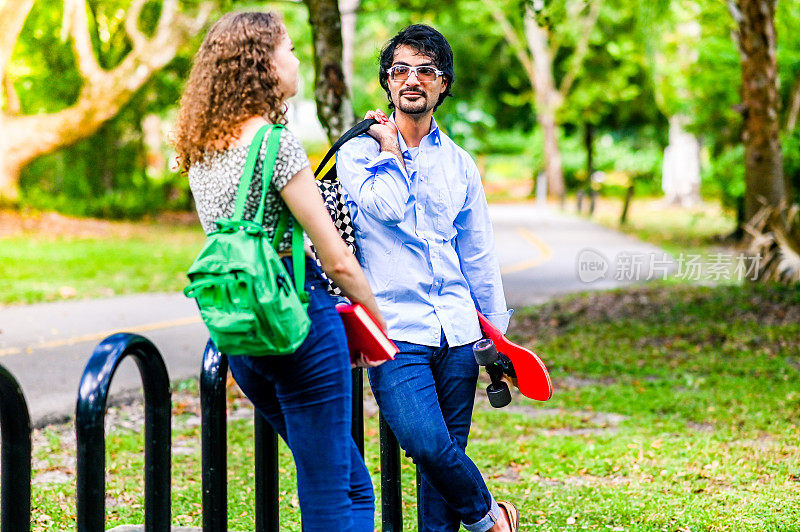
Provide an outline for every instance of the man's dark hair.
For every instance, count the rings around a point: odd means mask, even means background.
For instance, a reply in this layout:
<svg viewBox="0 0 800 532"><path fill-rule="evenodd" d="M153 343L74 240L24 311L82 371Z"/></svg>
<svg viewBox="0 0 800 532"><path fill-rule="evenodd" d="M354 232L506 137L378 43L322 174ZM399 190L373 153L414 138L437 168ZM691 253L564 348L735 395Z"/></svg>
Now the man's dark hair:
<svg viewBox="0 0 800 532"><path fill-rule="evenodd" d="M434 108L434 112L445 98L451 95L451 89L455 78L453 67L453 55L450 45L443 35L435 29L426 25L417 24L409 26L401 31L387 43L381 51L380 60L380 71L379 75L380 83L386 92L389 100L389 109L394 108L388 83L388 75L387 71L392 65L397 47L404 45L412 48L429 57L438 69L444 72L443 77L447 84L445 90L440 96Z"/></svg>

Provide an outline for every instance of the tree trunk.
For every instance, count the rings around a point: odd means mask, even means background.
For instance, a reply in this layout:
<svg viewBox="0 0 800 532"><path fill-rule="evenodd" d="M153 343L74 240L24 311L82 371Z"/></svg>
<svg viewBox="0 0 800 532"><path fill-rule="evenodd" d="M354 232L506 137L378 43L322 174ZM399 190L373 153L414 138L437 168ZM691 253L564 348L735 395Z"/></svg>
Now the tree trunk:
<svg viewBox="0 0 800 532"><path fill-rule="evenodd" d="M18 37L21 31L25 21L33 5L34 0L5 0L0 9L0 74L4 74Z"/></svg>
<svg viewBox="0 0 800 532"><path fill-rule="evenodd" d="M113 70L103 70L97 62L90 39L86 4L84 0L64 0L65 26L70 35L78 70L84 82L76 103L69 107L53 113L30 115L14 114L10 108L0 114L0 197L14 201L18 200L18 182L21 169L35 158L92 135L103 123L112 118L149 79L154 73L168 64L174 57L179 47L202 29L208 19L211 4L202 3L196 17L191 18L177 12L178 0L164 0L156 28L151 37L145 36L138 27L139 19L145 0L133 0L125 19L125 29L133 44L131 52ZM13 21L8 30L17 32L10 37L5 35L0 38L0 67L5 67L33 0L17 3L13 0L6 0L0 12L0 29L5 29L7 22ZM4 21L8 9L17 9ZM0 76L5 76L5 70L0 70Z"/></svg>
<svg viewBox="0 0 800 532"><path fill-rule="evenodd" d="M586 121L584 132L584 144L587 154L586 169L587 180L590 180L594 170L593 151L594 129L592 124Z"/></svg>
<svg viewBox="0 0 800 532"><path fill-rule="evenodd" d="M558 126L555 118L555 110L540 103L537 107L538 109L538 121L543 130L544 144L545 172L547 176L549 194L560 199L565 195L562 165L558 144L557 137Z"/></svg>
<svg viewBox="0 0 800 532"><path fill-rule="evenodd" d="M667 200L671 203L687 206L698 204L700 200L701 165L700 160L700 145L696 136L688 132L683 128L691 121L689 117L681 115L673 115L669 120L669 144L664 150L664 154L662 166L662 188Z"/></svg>
<svg viewBox="0 0 800 532"><path fill-rule="evenodd" d="M35 158L76 142L93 134L104 123L115 116L122 107L149 77L149 75L133 83L133 73L140 66L131 64L128 70L118 71L103 82L85 86L76 104L59 112L37 115L0 116L0 196L14 201L18 198L18 182L21 169Z"/></svg>
<svg viewBox="0 0 800 532"><path fill-rule="evenodd" d="M18 182L21 166L9 157L2 148L4 138L8 136L7 123L7 117L16 115L19 111L19 103L16 95L13 90L13 84L6 74L6 68L13 52L18 37L35 0L5 0L0 9L0 74L3 82L0 91L5 95L6 107L0 116L0 200L9 200L15 203L18 198Z"/></svg>
<svg viewBox="0 0 800 532"><path fill-rule="evenodd" d="M556 120L556 112L561 103L561 97L555 85L553 73L552 59L548 45L548 36L546 30L539 26L536 21L529 6L525 14L524 23L526 39L533 59L534 76L533 81L536 100L537 119L543 131L544 141L545 170L548 182L548 194L562 199L565 191L560 153L558 146L558 126Z"/></svg>
<svg viewBox="0 0 800 532"><path fill-rule="evenodd" d="M760 208L759 198L764 198L768 205L778 207L786 197L787 190L783 174L783 163L780 139L779 110L780 106L776 52L776 32L774 23L776 0L736 0L735 6L731 6L731 10L738 23L738 37L742 70L742 94L744 121L743 141L745 146L746 184L745 215L749 221Z"/></svg>
<svg viewBox="0 0 800 532"><path fill-rule="evenodd" d="M0 151L0 205L7 201L15 204L19 198L19 192L18 187L19 177L22 165L15 161L11 160ZM0 131L5 132L6 126L0 120Z"/></svg>
<svg viewBox="0 0 800 532"><path fill-rule="evenodd" d="M341 17L343 50L342 57L344 77L348 96L352 99L352 93L354 66L354 45L357 17L356 13L361 0L339 0L339 6Z"/></svg>
<svg viewBox="0 0 800 532"><path fill-rule="evenodd" d="M786 123L786 131L790 133L797 127L798 117L800 114L800 76L799 74L793 85L790 97L790 103Z"/></svg>
<svg viewBox="0 0 800 532"><path fill-rule="evenodd" d="M332 142L348 129L355 120L346 84L343 68L343 48L340 13L336 0L304 0L308 8L314 48L315 78L315 97L318 117Z"/></svg>

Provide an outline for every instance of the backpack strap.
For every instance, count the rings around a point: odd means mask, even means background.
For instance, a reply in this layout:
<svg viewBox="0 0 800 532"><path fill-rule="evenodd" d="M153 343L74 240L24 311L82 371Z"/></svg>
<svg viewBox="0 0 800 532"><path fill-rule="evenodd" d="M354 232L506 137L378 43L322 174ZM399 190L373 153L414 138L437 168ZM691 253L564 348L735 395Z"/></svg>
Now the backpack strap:
<svg viewBox="0 0 800 532"><path fill-rule="evenodd" d="M268 188L271 183L274 173L274 168L279 148L281 135L284 128L282 125L273 125L268 139L264 161L262 168L262 186L261 197L258 210L253 221L262 226L264 217L265 203Z"/></svg>
<svg viewBox="0 0 800 532"><path fill-rule="evenodd" d="M260 152L263 139L266 133L272 126L268 124L261 127L256 133L250 145L243 172L238 187L234 212L231 218L234 221L241 221L243 216L245 204L252 180L255 168Z"/></svg>
<svg viewBox="0 0 800 532"><path fill-rule="evenodd" d="M302 304L307 305L309 297L304 289L305 275L305 256L304 249L303 228L297 219L293 217L288 208L284 205L273 237L272 246L275 250L285 232L290 218L293 220L292 243L292 258L296 291ZM263 224L266 193L274 174L274 168L280 144L280 138L284 127L280 125L273 125L268 138L264 162L262 166L262 192L259 207L254 219L259 225Z"/></svg>
<svg viewBox="0 0 800 532"><path fill-rule="evenodd" d="M342 135L327 152L318 166L314 173L315 177L324 169L326 165L343 144L355 137L367 132L372 125L377 123L377 120L373 119L365 119L354 126Z"/></svg>
<svg viewBox="0 0 800 532"><path fill-rule="evenodd" d="M309 301L309 295L304 291L305 271L305 257L304 246L303 229L295 218L292 235L292 254L293 268L295 280L296 290L301 302L306 306Z"/></svg>
<svg viewBox="0 0 800 532"><path fill-rule="evenodd" d="M242 221L245 204L260 153L264 138L269 130L265 156L262 168L262 189L259 207L253 221L262 226L264 215L266 194L274 174L274 168L280 144L280 138L285 126L266 124L259 129L251 142L244 168L237 191L236 204L231 221ZM295 218L292 237L292 253L296 291L302 303L307 304L309 298L304 289L305 271L305 260L303 236L303 228ZM285 205L282 210L272 243L273 249L276 249L279 242L286 230L291 213Z"/></svg>
<svg viewBox="0 0 800 532"><path fill-rule="evenodd" d="M292 259L296 290L301 302L307 304L309 300L309 295L304 291L305 269L305 258L303 232L302 226L293 216L292 245ZM287 206L283 207L275 232L272 243L273 249L276 249L286 231L291 214Z"/></svg>

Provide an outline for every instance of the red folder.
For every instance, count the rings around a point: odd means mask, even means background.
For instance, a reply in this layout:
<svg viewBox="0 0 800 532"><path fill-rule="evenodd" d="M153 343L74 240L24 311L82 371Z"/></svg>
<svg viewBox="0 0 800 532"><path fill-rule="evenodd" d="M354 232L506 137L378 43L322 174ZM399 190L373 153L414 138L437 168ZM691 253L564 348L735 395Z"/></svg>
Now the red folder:
<svg viewBox="0 0 800 532"><path fill-rule="evenodd" d="M354 363L359 358L359 354L363 354L365 359L373 362L393 359L399 350L395 344L389 339L368 311L361 304L341 304L336 307L344 324L347 336L351 359Z"/></svg>

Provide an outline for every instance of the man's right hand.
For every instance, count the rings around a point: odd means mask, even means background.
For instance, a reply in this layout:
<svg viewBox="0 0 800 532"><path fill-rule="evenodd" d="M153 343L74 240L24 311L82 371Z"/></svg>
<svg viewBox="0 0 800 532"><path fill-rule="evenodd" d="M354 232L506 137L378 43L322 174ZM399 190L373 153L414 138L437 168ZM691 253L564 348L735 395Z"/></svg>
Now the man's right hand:
<svg viewBox="0 0 800 532"><path fill-rule="evenodd" d="M381 109L366 112L365 119L375 119L378 123L371 126L367 132L378 141L382 148L386 145L392 146L392 144L397 145L397 131L396 127L389 119Z"/></svg>
<svg viewBox="0 0 800 532"><path fill-rule="evenodd" d="M402 165L405 166L403 156L399 146L397 129L394 123L390 121L386 114L380 109L366 112L365 119L374 118L378 123L372 125L367 132L371 136L379 143L381 151L386 151L395 154Z"/></svg>

